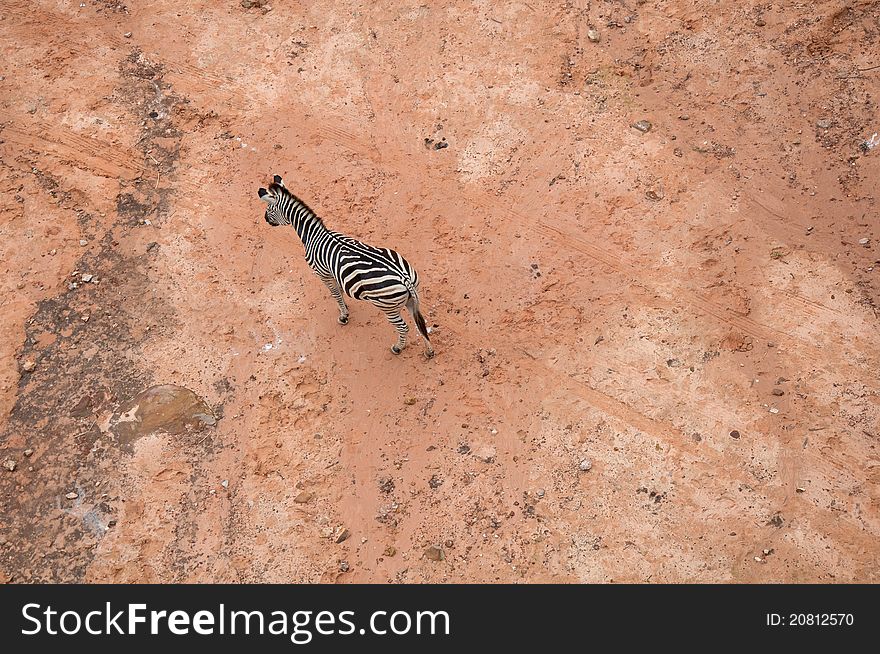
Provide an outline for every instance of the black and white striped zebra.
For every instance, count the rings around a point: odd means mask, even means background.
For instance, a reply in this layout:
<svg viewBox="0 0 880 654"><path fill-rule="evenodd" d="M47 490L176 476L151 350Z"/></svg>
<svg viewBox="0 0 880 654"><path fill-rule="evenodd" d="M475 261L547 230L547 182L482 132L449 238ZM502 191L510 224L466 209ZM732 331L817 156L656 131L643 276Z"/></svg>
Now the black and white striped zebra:
<svg viewBox="0 0 880 654"><path fill-rule="evenodd" d="M434 355L424 318L420 311L418 291L419 280L417 272L399 253L389 249L371 247L359 241L328 229L320 218L300 199L287 190L281 177L275 174L274 181L268 189L260 188L258 192L259 198L268 204L264 218L271 226L292 225L304 244L307 263L327 287L339 306L339 324L348 324L349 312L342 293L356 299L368 301L380 309L398 332L398 341L390 348L394 354L399 354L405 348L409 327L400 314L404 306L409 310L426 345L426 356L430 359Z"/></svg>

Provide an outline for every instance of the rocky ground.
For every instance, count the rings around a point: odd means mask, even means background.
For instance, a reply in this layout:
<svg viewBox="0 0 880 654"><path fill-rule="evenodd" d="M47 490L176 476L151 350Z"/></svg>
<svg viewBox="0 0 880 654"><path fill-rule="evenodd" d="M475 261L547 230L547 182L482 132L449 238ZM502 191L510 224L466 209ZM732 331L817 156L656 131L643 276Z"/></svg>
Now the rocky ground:
<svg viewBox="0 0 880 654"><path fill-rule="evenodd" d="M0 29L0 579L13 582L540 582L877 582L880 568L878 260L880 151L870 139L880 128L880 4L866 0L803 3L656 1L361 3L2 0ZM334 301L307 268L295 232L267 226L256 190L277 173L336 230L400 250L417 267L437 357L426 361L417 340L398 358L390 353L393 331L373 307L353 303L350 325L338 326Z"/></svg>

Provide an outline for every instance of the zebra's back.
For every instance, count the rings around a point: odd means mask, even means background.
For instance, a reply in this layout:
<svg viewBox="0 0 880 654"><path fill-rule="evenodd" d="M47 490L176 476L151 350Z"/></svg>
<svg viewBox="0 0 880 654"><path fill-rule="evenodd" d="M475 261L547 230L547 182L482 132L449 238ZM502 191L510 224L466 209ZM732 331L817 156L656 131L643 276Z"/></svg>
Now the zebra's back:
<svg viewBox="0 0 880 654"><path fill-rule="evenodd" d="M325 248L327 269L336 279L343 291L350 297L371 302L381 306L397 306L406 302L412 290L416 290L418 286L418 276L415 270L399 252L386 248L377 248L342 234L332 232Z"/></svg>

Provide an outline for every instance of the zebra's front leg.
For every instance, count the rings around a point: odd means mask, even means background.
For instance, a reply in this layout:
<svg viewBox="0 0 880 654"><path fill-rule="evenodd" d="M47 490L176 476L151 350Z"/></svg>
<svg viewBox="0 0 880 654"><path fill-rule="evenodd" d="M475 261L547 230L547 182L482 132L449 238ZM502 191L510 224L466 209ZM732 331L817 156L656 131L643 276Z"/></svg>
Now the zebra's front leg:
<svg viewBox="0 0 880 654"><path fill-rule="evenodd" d="M323 283L327 286L338 305L340 313L338 318L338 322L343 325L347 324L349 317L349 311L339 288L334 277L330 276L320 276Z"/></svg>
<svg viewBox="0 0 880 654"><path fill-rule="evenodd" d="M391 310L386 310L385 314L390 323L394 326L398 334L398 340L396 344L391 347L391 351L395 354L400 354L406 345L407 335L409 328L405 320L401 317L399 308Z"/></svg>

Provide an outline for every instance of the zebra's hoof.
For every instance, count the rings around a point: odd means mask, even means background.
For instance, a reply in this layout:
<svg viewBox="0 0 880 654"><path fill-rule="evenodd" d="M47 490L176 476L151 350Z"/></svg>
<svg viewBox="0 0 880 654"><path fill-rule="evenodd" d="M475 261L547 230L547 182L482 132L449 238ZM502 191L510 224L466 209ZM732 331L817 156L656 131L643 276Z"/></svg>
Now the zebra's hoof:
<svg viewBox="0 0 880 654"><path fill-rule="evenodd" d="M342 316L338 317L338 323L342 325L346 325L349 321L349 317L347 316Z"/></svg>
<svg viewBox="0 0 880 654"><path fill-rule="evenodd" d="M391 350L393 354L398 355L401 353L401 349L396 346L396 345L391 347Z"/></svg>

